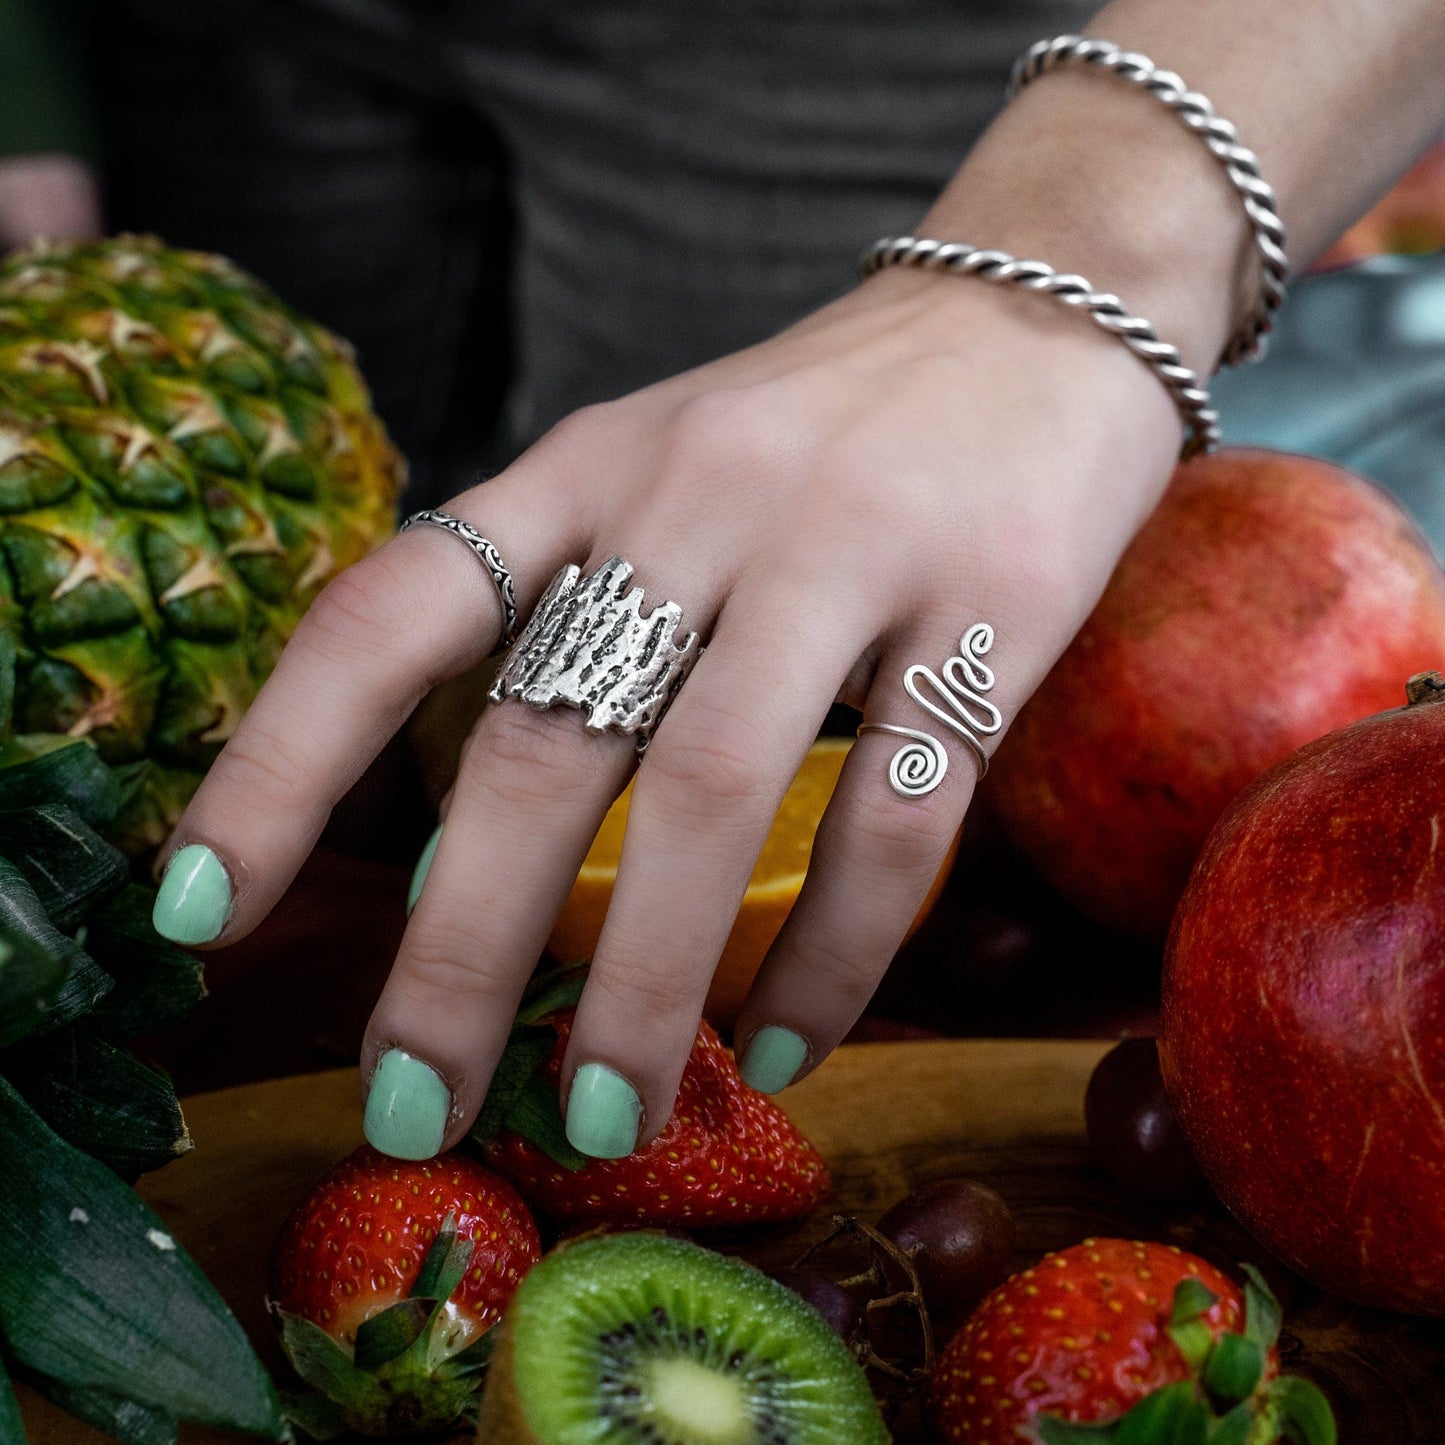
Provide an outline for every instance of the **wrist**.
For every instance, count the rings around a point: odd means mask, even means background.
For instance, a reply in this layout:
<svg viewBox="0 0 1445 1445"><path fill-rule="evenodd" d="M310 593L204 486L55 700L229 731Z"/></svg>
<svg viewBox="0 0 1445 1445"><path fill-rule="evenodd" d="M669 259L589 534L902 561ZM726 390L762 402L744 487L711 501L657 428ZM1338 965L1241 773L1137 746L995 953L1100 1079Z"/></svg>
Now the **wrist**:
<svg viewBox="0 0 1445 1445"><path fill-rule="evenodd" d="M1002 112L919 227L919 234L996 248L1084 276L1098 290L1115 292L1133 313L1145 317L1202 377L1211 374L1231 333L1255 303L1260 268L1241 201L1207 147L1151 96L1107 76L1060 70L1029 87Z"/></svg>

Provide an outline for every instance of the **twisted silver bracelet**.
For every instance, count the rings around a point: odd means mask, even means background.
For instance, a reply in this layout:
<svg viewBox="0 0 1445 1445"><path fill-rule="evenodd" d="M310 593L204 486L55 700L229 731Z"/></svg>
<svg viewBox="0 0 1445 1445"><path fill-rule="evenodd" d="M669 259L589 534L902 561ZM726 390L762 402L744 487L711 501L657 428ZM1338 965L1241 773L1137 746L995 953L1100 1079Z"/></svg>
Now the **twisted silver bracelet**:
<svg viewBox="0 0 1445 1445"><path fill-rule="evenodd" d="M1260 298L1256 306L1227 345L1222 361L1230 365L1261 357L1274 314L1284 300L1290 267L1285 250L1286 237L1273 190L1262 178L1257 155L1239 143L1235 126L1215 114L1212 104L1203 94L1189 90L1178 74L1158 68L1146 55L1126 51L1106 40L1064 35L1035 43L1014 65L1007 92L1011 98L1027 84L1062 64L1084 62L1141 87L1170 107L1187 127L1201 137L1240 196L1253 230L1262 269Z"/></svg>
<svg viewBox="0 0 1445 1445"><path fill-rule="evenodd" d="M1185 422L1187 435L1182 457L1215 450L1220 440L1219 418L1198 375L1184 364L1177 348L1161 340L1148 320L1130 315L1117 296L1095 291L1086 279L1076 274L1061 274L1043 262L1017 259L1007 253L929 239L884 238L868 249L861 258L861 271L865 278L888 266L905 266L975 275L984 280L1045 293L1088 315L1095 324L1120 340L1151 369L1166 388Z"/></svg>

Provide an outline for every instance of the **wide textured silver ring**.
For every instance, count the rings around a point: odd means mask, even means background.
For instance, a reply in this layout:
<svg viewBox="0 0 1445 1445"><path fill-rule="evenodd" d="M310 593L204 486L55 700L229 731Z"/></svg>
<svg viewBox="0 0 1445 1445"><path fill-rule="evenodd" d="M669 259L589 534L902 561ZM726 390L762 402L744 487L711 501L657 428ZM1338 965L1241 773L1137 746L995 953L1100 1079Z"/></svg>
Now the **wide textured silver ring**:
<svg viewBox="0 0 1445 1445"><path fill-rule="evenodd" d="M510 651L489 695L494 703L514 699L540 711L564 705L584 712L588 731L612 732L633 738L642 753L701 653L697 632L691 631L677 641L683 611L676 603L666 602L643 615L644 590L630 587L634 568L616 555L585 578L577 565L568 565L557 573Z"/></svg>
<svg viewBox="0 0 1445 1445"><path fill-rule="evenodd" d="M994 688L994 671L981 659L991 649L995 635L990 624L979 622L970 626L962 636L959 653L948 658L939 671L916 663L904 671L904 686L910 697L967 745L978 766L980 780L987 773L989 758L984 741L1001 731L1002 717L998 708L984 695ZM891 723L864 722L857 733L878 732L902 737L908 740L893 756L889 770L889 782L898 795L911 799L929 794L941 784L949 766L948 750L938 738L924 730Z"/></svg>
<svg viewBox="0 0 1445 1445"><path fill-rule="evenodd" d="M423 525L436 526L453 534L469 546L486 568L497 592L503 613L503 631L494 655L512 646L517 639L519 619L512 575L503 562L496 545L463 520L434 509L427 509L414 513L402 522L399 531L404 532L414 527Z"/></svg>

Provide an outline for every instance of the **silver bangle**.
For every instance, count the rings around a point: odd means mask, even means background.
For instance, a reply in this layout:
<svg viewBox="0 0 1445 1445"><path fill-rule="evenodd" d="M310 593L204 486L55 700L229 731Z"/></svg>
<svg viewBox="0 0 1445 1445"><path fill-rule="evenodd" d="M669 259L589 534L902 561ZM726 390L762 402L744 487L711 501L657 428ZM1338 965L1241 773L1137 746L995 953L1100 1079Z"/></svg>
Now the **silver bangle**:
<svg viewBox="0 0 1445 1445"><path fill-rule="evenodd" d="M1170 394L1188 431L1182 457L1215 450L1220 440L1219 417L1198 374L1184 364L1177 348L1161 340L1148 321L1129 314L1117 296L1096 292L1083 276L1059 273L1043 262L1017 259L1007 253L929 239L902 237L881 239L865 252L860 265L865 278L888 266L902 265L974 275L997 284L1011 284L1053 296L1067 305L1085 312L1096 325L1120 340L1153 371Z"/></svg>
<svg viewBox="0 0 1445 1445"><path fill-rule="evenodd" d="M1221 165L1241 199L1252 228L1262 267L1260 300L1225 348L1223 363L1231 365L1260 358L1276 312L1284 300L1290 269L1285 249L1286 236L1273 189L1262 179L1257 155L1239 143L1235 126L1215 114L1212 104L1203 94L1189 90L1179 74L1158 68L1148 57L1100 39L1064 35L1035 43L1013 67L1007 93L1012 98L1027 84L1060 65L1075 62L1095 66L1143 88L1170 107L1190 130L1198 134Z"/></svg>

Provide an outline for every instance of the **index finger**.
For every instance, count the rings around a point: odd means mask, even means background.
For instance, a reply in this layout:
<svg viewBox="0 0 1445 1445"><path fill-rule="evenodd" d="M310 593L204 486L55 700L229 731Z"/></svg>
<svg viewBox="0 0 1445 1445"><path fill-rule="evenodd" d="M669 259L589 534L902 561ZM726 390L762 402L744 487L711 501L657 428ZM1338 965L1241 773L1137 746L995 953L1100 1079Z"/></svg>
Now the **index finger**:
<svg viewBox="0 0 1445 1445"><path fill-rule="evenodd" d="M433 686L470 668L491 652L502 633L502 611L493 579L469 549L435 527L419 527L393 539L332 581L309 609L268 679L178 823L155 911L155 926L164 937L191 945L238 939L257 925L285 891L324 828L331 810ZM536 476L528 477L525 461L448 508L494 541L512 570L520 606L530 606L562 561L586 548L575 508L538 506Z"/></svg>

